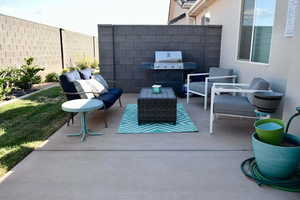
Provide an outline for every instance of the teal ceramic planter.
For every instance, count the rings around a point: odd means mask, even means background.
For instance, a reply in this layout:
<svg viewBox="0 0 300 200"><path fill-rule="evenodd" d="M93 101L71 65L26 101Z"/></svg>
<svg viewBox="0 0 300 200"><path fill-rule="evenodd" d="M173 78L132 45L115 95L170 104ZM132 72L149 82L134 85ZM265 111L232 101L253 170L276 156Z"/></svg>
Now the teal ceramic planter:
<svg viewBox="0 0 300 200"><path fill-rule="evenodd" d="M300 137L295 136L290 134L284 134L284 140L299 146L291 147L286 147L269 144L263 142L258 139L258 136L255 132L252 136L252 141L253 149L257 164L260 171L263 175L270 178L281 179L285 179L291 177L297 170L298 166L300 162Z"/></svg>
<svg viewBox="0 0 300 200"><path fill-rule="evenodd" d="M284 135L284 128L285 126L283 121L278 119L263 119L256 122L255 121L255 126L256 132L260 140L266 143L272 144L275 145L279 145L282 143Z"/></svg>

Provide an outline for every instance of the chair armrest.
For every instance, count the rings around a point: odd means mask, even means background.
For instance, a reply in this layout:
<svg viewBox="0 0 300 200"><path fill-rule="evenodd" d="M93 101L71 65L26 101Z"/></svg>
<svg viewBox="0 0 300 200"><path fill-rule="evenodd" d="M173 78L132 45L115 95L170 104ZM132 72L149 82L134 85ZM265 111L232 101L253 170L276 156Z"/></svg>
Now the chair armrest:
<svg viewBox="0 0 300 200"><path fill-rule="evenodd" d="M214 83L213 86L237 86L250 87L250 84L236 83Z"/></svg>
<svg viewBox="0 0 300 200"><path fill-rule="evenodd" d="M232 84L237 86L238 87L236 88L215 88L215 84L214 83L212 90L213 92L220 93L224 92L229 93L250 93L265 92L269 92L273 91L271 89L267 90L259 90L244 88L239 88L238 86L244 86L247 84ZM230 85L232 85L231 83Z"/></svg>
<svg viewBox="0 0 300 200"><path fill-rule="evenodd" d="M232 75L230 76L218 76L210 77L206 77L207 80L220 79L233 79L237 78L237 75Z"/></svg>
<svg viewBox="0 0 300 200"><path fill-rule="evenodd" d="M92 92L73 92L75 93L69 92L63 92L63 94L70 95L75 95L86 94L90 93L95 94L100 94L102 93Z"/></svg>
<svg viewBox="0 0 300 200"><path fill-rule="evenodd" d="M208 73L196 73L194 74L188 74L188 77L195 76L206 76L210 74Z"/></svg>
<svg viewBox="0 0 300 200"><path fill-rule="evenodd" d="M241 90L236 92L239 93L250 93L265 92L272 92L272 90L271 89L267 90L260 90L246 89L239 89Z"/></svg>
<svg viewBox="0 0 300 200"><path fill-rule="evenodd" d="M191 83L190 82L190 78L193 76L206 76L210 74L208 73L196 73L194 74L188 74L187 77L187 84Z"/></svg>

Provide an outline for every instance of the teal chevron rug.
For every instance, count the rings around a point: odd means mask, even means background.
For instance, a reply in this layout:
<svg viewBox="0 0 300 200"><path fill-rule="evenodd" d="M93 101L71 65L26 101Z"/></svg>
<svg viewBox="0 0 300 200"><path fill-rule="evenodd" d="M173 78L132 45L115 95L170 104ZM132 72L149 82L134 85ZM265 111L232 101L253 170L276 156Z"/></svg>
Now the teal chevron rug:
<svg viewBox="0 0 300 200"><path fill-rule="evenodd" d="M137 105L135 104L128 104L124 112L118 131L118 133L123 134L131 134L154 133L159 133L190 132L197 132L198 130L185 110L184 106L181 104L177 104L177 121L176 125L175 125L168 123L152 123L140 125L138 125L137 116Z"/></svg>

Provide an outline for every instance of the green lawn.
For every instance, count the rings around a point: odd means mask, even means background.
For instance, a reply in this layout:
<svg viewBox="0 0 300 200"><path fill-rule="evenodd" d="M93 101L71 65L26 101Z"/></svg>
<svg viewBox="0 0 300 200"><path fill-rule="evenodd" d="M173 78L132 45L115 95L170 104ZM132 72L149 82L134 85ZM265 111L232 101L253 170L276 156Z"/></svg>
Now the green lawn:
<svg viewBox="0 0 300 200"><path fill-rule="evenodd" d="M60 87L54 87L38 93L22 100L19 100L13 103L0 107L0 176L2 176L19 162L37 147L41 145L45 140L64 124L67 120L68 114L61 110L61 105L65 100L63 95L62 95Z"/></svg>

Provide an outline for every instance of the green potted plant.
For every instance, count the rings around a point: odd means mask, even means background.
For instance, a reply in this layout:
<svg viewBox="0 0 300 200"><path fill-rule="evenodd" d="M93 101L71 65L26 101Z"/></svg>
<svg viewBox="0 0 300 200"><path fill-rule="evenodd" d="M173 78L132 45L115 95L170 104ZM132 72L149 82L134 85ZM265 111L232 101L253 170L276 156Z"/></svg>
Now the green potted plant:
<svg viewBox="0 0 300 200"><path fill-rule="evenodd" d="M270 141L268 137L261 139L257 133L252 134L252 140L253 150L258 168L263 175L269 178L282 179L286 179L294 175L297 170L300 163L300 137L293 135L288 133L291 122L295 117L300 115L300 107L299 107L296 114L291 117L288 123L285 133L283 133L283 137L280 143L281 144L274 144L270 143ZM274 142L274 138L270 140ZM275 143L278 142L275 138Z"/></svg>

